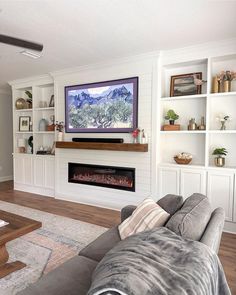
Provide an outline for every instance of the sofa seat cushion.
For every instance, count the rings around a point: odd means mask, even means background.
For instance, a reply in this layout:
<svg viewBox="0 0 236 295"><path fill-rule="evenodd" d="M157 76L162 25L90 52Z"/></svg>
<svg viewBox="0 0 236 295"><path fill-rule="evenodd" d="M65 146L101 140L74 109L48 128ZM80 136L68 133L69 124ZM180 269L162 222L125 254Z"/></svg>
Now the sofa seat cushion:
<svg viewBox="0 0 236 295"><path fill-rule="evenodd" d="M139 204L130 217L129 217L121 223L118 227L121 239L122 240L134 234L138 233L158 227L163 226L169 218L170 214L168 213L157 204L156 204L154 200L150 198L145 198L143 202Z"/></svg>
<svg viewBox="0 0 236 295"><path fill-rule="evenodd" d="M75 256L48 274L44 276L37 282L19 293L18 295L66 295L86 295L90 287L92 273L97 266L97 262L82 256Z"/></svg>
<svg viewBox="0 0 236 295"><path fill-rule="evenodd" d="M211 216L211 207L208 198L204 195L196 193L187 198L183 205L181 209L174 214L169 220L166 225L167 229L168 228L177 234L190 239L198 241L200 240L209 221Z"/></svg>
<svg viewBox="0 0 236 295"><path fill-rule="evenodd" d="M83 249L80 251L79 255L82 256L92 259L98 262L104 257L106 253L110 250L121 240L117 226L112 228L105 232Z"/></svg>

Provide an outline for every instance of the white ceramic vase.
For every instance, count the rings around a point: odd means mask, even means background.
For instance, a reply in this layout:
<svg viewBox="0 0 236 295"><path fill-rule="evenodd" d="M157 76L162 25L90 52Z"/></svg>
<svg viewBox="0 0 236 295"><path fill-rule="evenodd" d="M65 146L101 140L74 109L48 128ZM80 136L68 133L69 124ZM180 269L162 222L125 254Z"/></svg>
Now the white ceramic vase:
<svg viewBox="0 0 236 295"><path fill-rule="evenodd" d="M63 141L64 139L64 133L59 131L57 137L57 141Z"/></svg>

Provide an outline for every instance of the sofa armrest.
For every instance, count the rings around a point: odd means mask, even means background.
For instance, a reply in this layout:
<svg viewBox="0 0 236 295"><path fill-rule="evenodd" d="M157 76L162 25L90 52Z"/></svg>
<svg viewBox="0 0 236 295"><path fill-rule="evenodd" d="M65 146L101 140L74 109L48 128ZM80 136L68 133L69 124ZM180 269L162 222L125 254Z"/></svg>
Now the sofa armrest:
<svg viewBox="0 0 236 295"><path fill-rule="evenodd" d="M200 241L208 246L217 253L219 249L224 223L225 218L225 214L223 208L218 208L213 211L210 220L200 240Z"/></svg>
<svg viewBox="0 0 236 295"><path fill-rule="evenodd" d="M129 205L124 207L121 209L121 222L122 222L126 219L131 216L133 212L136 208L137 207L133 205Z"/></svg>
<svg viewBox="0 0 236 295"><path fill-rule="evenodd" d="M96 239L79 252L79 256L83 256L99 262L105 255L108 251L112 249L121 239L119 233L118 228L117 226L110 229L101 235Z"/></svg>

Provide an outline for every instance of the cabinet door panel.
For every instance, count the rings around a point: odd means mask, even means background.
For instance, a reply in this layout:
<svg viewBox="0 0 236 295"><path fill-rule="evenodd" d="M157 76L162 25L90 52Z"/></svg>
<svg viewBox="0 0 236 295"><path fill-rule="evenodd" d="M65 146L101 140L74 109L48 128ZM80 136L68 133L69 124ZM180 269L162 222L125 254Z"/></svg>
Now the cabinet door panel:
<svg viewBox="0 0 236 295"><path fill-rule="evenodd" d="M17 183L22 183L23 185L24 181L24 172L23 174L24 161L23 157L15 157L14 160L14 181Z"/></svg>
<svg viewBox="0 0 236 295"><path fill-rule="evenodd" d="M44 160L40 158L36 158L38 159L34 159L34 182L35 186L43 187L44 185Z"/></svg>
<svg viewBox="0 0 236 295"><path fill-rule="evenodd" d="M32 158L30 157L25 157L24 160L23 171L24 169L24 184L28 185L32 185L33 184L32 165Z"/></svg>
<svg viewBox="0 0 236 295"><path fill-rule="evenodd" d="M160 182L160 197L162 197L166 195L167 194L174 194L179 195L179 176L180 174L179 169L171 168L160 168L159 171L160 179L159 184Z"/></svg>
<svg viewBox="0 0 236 295"><path fill-rule="evenodd" d="M53 160L49 159L47 159L46 158L44 167L45 171L45 174L44 172L45 178L45 187L50 189L54 189L54 181L55 175L54 158Z"/></svg>
<svg viewBox="0 0 236 295"><path fill-rule="evenodd" d="M226 216L226 220L229 221L233 221L233 201L234 179L234 174L232 173L226 173L219 171L209 171L208 173L207 194L210 200L211 204L213 208L221 207L224 208Z"/></svg>
<svg viewBox="0 0 236 295"><path fill-rule="evenodd" d="M181 176L180 180L181 186L180 193L183 197L185 199L194 193L199 193L206 194L206 175L205 171L200 170L182 169L181 170Z"/></svg>

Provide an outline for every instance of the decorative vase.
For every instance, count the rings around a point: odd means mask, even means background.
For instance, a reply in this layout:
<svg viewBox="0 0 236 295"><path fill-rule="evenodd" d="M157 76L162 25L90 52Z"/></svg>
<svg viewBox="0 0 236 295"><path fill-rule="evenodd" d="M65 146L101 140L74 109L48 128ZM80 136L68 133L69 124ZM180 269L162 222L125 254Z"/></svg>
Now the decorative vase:
<svg viewBox="0 0 236 295"><path fill-rule="evenodd" d="M220 94L222 92L224 92L224 81L220 80L222 81L219 81L219 90Z"/></svg>
<svg viewBox="0 0 236 295"><path fill-rule="evenodd" d="M226 125L225 124L226 122L225 121L221 121L221 126L220 130L226 130Z"/></svg>
<svg viewBox="0 0 236 295"><path fill-rule="evenodd" d="M218 167L223 167L225 164L225 158L220 156L218 158L217 156L214 160L215 165Z"/></svg>
<svg viewBox="0 0 236 295"><path fill-rule="evenodd" d="M26 109L27 108L26 101L24 98L18 98L15 103L15 106L17 110L24 109Z"/></svg>
<svg viewBox="0 0 236 295"><path fill-rule="evenodd" d="M57 141L63 141L64 139L64 133L61 131L59 131L57 135Z"/></svg>
<svg viewBox="0 0 236 295"><path fill-rule="evenodd" d="M138 143L138 138L137 137L133 137L133 142L134 144Z"/></svg>
<svg viewBox="0 0 236 295"><path fill-rule="evenodd" d="M212 84L212 93L218 93L219 91L219 85L217 77L213 77Z"/></svg>
<svg viewBox="0 0 236 295"><path fill-rule="evenodd" d="M169 120L169 124L172 125L176 124L175 123L175 120Z"/></svg>
<svg viewBox="0 0 236 295"><path fill-rule="evenodd" d="M46 131L47 126L48 124L46 119L42 118L39 122L39 131Z"/></svg>
<svg viewBox="0 0 236 295"><path fill-rule="evenodd" d="M223 92L230 92L231 90L231 81L230 80L226 80L224 81L223 82Z"/></svg>

